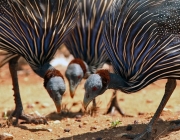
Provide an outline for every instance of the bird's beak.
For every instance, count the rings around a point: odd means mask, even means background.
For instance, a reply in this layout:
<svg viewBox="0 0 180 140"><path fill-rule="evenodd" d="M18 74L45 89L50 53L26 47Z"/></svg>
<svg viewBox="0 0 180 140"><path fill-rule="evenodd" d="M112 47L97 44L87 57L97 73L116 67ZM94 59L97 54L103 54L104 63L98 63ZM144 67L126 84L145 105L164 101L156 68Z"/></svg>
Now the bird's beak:
<svg viewBox="0 0 180 140"><path fill-rule="evenodd" d="M55 105L58 113L62 112L61 111L61 103L59 104L60 103L56 103Z"/></svg>
<svg viewBox="0 0 180 140"><path fill-rule="evenodd" d="M89 96L89 94L87 93L85 93L83 101L83 106L86 111L87 107L89 104L95 97L94 98Z"/></svg>
<svg viewBox="0 0 180 140"><path fill-rule="evenodd" d="M75 94L75 92L79 84L79 82L75 83L72 81L70 81L69 85L70 83L70 94L71 98L73 98Z"/></svg>
<svg viewBox="0 0 180 140"><path fill-rule="evenodd" d="M58 113L62 112L61 111L61 105L62 99L62 95L58 96L58 98L53 99Z"/></svg>
<svg viewBox="0 0 180 140"><path fill-rule="evenodd" d="M73 89L71 85L70 90L70 94L71 98L73 98L75 94L75 88L73 86Z"/></svg>

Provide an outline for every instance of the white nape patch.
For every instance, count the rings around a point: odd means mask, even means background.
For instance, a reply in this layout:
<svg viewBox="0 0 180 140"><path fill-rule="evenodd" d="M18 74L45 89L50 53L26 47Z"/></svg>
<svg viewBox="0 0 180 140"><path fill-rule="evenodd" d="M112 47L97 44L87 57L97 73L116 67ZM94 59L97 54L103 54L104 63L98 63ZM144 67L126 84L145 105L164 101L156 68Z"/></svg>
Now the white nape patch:
<svg viewBox="0 0 180 140"><path fill-rule="evenodd" d="M63 55L59 55L59 56L53 59L50 63L53 67L55 67L59 65L67 67L72 60L74 59L72 55L71 55L67 58Z"/></svg>

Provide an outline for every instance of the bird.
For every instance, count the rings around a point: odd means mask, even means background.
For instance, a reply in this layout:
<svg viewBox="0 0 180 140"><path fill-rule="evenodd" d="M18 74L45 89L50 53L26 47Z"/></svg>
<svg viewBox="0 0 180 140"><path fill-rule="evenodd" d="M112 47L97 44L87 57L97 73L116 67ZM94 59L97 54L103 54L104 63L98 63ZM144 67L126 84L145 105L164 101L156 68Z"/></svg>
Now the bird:
<svg viewBox="0 0 180 140"><path fill-rule="evenodd" d="M64 43L67 48L74 58L69 64L65 72L65 75L68 80L69 84L70 95L73 99L76 90L83 78L85 79L91 74L95 73L97 69L100 69L108 59L108 58L105 52L103 38L102 40L103 33L104 23L103 19L110 6L113 1L114 0L81 0L80 3L81 1L79 8L79 14L81 18L78 21L75 27ZM93 104L94 110L96 106L96 103L94 99ZM119 107L115 107L121 112L123 114Z"/></svg>
<svg viewBox="0 0 180 140"><path fill-rule="evenodd" d="M112 63L115 73L111 73L105 69L96 71L96 73L89 76L84 85L85 92L83 102L85 109L88 105L95 97L104 93L108 89L116 89L128 94L136 92L144 88L150 84L160 79L167 79L164 95L154 115L144 131L138 134L125 134L124 136L135 140L144 139L149 139L154 125L173 92L176 86L176 80L180 80L180 42L179 35L180 31L179 27L180 23L180 10L179 12L180 2L176 0L172 1L162 0L156 1L158 0L117 0L112 5L106 17L106 21L104 35L105 48L108 56Z"/></svg>
<svg viewBox="0 0 180 140"><path fill-rule="evenodd" d="M41 122L38 119L27 116L24 112L22 103L20 95L18 79L17 73L17 69L18 61L19 57L23 57L27 62L35 73L39 76L44 79L44 84L43 84L49 95L52 99L57 109L57 113L61 111L61 105L62 97L66 89L65 85L64 78L60 71L54 68L50 63L53 57L57 50L61 45L67 36L75 26L78 19L78 0L1 0L0 29L0 50L6 51L9 55L9 56L6 62L9 62L9 67L12 79L13 88L14 92L15 104L15 109L10 118L15 117L14 125L18 124L18 120L21 119L26 121L29 123L37 123Z"/></svg>

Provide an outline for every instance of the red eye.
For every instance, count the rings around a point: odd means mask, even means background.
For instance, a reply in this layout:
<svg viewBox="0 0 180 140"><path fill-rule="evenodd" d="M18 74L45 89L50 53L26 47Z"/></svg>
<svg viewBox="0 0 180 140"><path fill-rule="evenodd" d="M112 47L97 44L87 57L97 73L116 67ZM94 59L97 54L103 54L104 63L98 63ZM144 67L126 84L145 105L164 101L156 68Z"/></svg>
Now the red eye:
<svg viewBox="0 0 180 140"><path fill-rule="evenodd" d="M80 75L76 78L80 79L81 77L81 75Z"/></svg>
<svg viewBox="0 0 180 140"><path fill-rule="evenodd" d="M94 86L92 89L92 91L96 91L97 89L98 88Z"/></svg>

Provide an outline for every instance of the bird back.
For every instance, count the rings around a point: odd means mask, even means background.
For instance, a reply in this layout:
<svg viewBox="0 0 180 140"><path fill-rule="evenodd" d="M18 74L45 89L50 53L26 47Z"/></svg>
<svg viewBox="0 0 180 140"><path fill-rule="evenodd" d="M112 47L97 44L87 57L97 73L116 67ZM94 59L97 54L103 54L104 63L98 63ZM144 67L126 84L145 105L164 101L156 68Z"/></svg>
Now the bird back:
<svg viewBox="0 0 180 140"><path fill-rule="evenodd" d="M179 1L172 1L170 2L166 0L156 1L158 0L132 0L126 1L117 1L110 11L107 17L107 22L105 30L105 43L107 53L109 57L112 62L115 72L121 76L127 84L127 87L122 87L123 92L134 92L139 90L158 79L167 78L173 78L180 79L180 71L179 73L180 65L180 41L178 36L178 32L173 33L173 29L179 29L178 22L178 18L173 18L173 13L177 12L176 16L180 16L180 12L177 5L176 10L174 6ZM169 16L175 25L171 25L166 21ZM175 28L165 28L171 26Z"/></svg>
<svg viewBox="0 0 180 140"><path fill-rule="evenodd" d="M104 17L110 6L113 0L80 0L81 4L79 8L80 17L75 28L65 42L65 44L70 52L75 58L79 58L85 61L88 65L91 72L95 72L97 68L102 67L102 66L105 62L107 60L107 56L105 52L103 38L103 33L104 25L103 21Z"/></svg>
<svg viewBox="0 0 180 140"><path fill-rule="evenodd" d="M0 38L3 40L0 44L0 48L13 54L13 53L18 54L24 57L30 65L35 68L45 63L50 61L53 57L56 51L60 46L63 42L65 38L73 28L77 20L78 16L77 6L78 4L76 0L19 0L15 1L13 0L9 0L10 6L13 12L7 10L3 7L5 11L5 16L0 16L0 26L1 34Z"/></svg>

